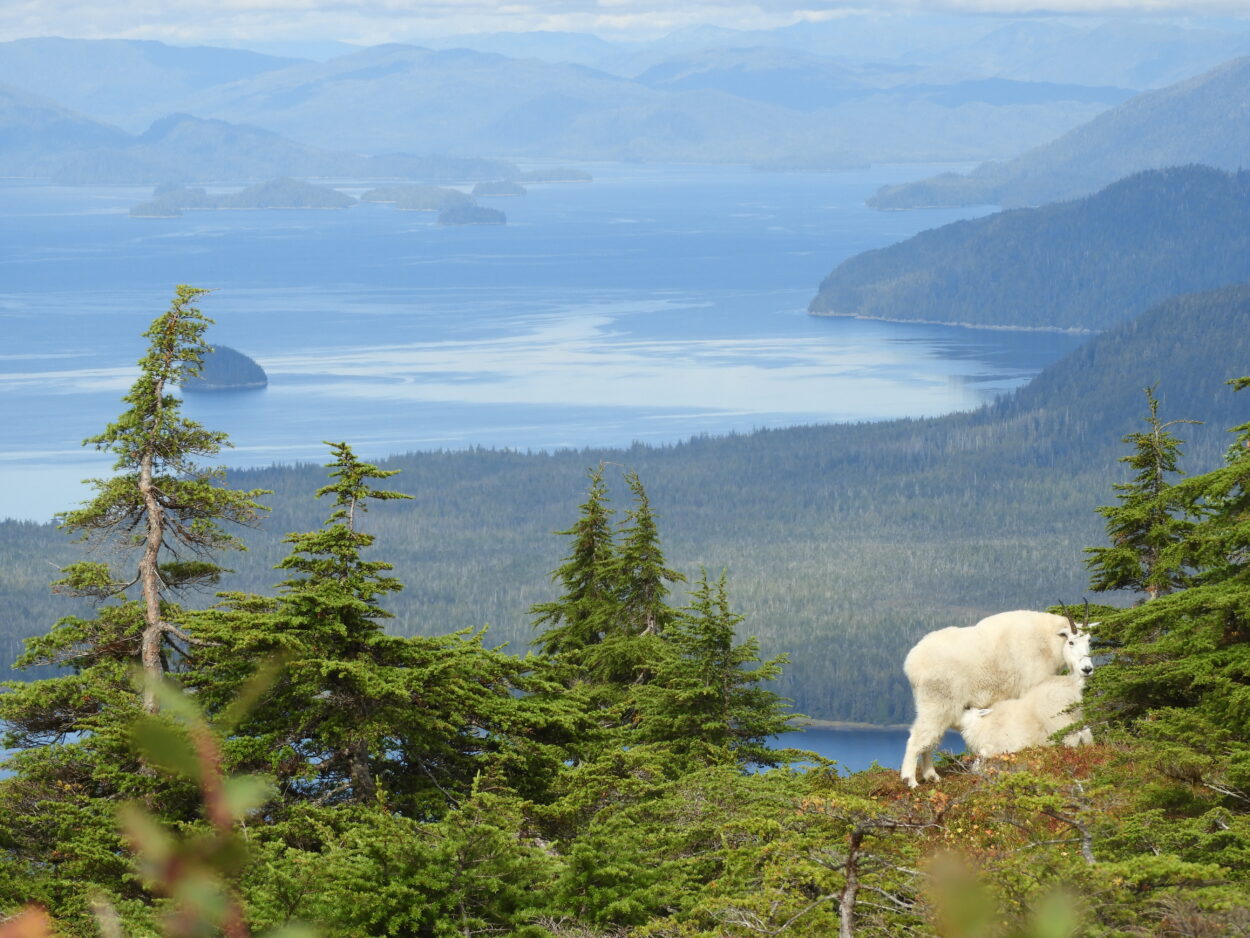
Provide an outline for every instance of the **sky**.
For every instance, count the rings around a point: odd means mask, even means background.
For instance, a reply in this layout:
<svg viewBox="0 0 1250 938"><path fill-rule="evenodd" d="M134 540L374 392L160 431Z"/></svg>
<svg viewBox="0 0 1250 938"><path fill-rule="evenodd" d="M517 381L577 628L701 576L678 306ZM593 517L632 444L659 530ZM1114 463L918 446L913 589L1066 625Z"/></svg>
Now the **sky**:
<svg viewBox="0 0 1250 938"><path fill-rule="evenodd" d="M804 21L825 21L861 12L962 13L1009 17L1025 14L1099 16L1149 15L1250 17L1250 0L872 0L714 0L497 0L205 0L5 0L0 6L0 40L53 35L81 38L144 38L176 43L261 42L329 40L365 44L475 32L553 30L597 33L608 38L652 39L676 29L707 24L736 29L766 29Z"/></svg>

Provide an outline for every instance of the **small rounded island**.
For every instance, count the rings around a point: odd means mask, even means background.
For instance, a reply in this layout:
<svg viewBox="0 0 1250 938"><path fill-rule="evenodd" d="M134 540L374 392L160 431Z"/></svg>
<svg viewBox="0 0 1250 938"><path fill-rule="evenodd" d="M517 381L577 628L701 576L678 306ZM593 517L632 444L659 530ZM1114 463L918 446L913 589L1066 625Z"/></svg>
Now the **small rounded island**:
<svg viewBox="0 0 1250 938"><path fill-rule="evenodd" d="M189 393L263 389L268 383L267 375L262 367L250 357L232 348L222 345L212 345L209 353L204 356L200 373L185 379L182 383L182 391Z"/></svg>

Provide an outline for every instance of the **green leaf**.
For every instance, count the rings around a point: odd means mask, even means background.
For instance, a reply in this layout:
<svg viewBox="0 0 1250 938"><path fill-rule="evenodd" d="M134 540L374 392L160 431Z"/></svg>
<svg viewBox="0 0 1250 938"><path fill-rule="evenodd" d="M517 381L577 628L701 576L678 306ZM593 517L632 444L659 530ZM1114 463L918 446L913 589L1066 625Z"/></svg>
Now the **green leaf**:
<svg viewBox="0 0 1250 938"><path fill-rule="evenodd" d="M223 794L228 809L233 817L240 818L259 807L274 796L275 791L272 779L261 775L241 775L224 780Z"/></svg>
<svg viewBox="0 0 1250 938"><path fill-rule="evenodd" d="M142 716L136 720L131 729L131 742L148 763L160 770L197 782L201 776L201 766L194 747L183 731L160 717Z"/></svg>
<svg viewBox="0 0 1250 938"><path fill-rule="evenodd" d="M136 804L128 803L119 807L118 816L122 829L127 837L146 862L155 866L163 865L173 855L175 848L174 841L159 823Z"/></svg>

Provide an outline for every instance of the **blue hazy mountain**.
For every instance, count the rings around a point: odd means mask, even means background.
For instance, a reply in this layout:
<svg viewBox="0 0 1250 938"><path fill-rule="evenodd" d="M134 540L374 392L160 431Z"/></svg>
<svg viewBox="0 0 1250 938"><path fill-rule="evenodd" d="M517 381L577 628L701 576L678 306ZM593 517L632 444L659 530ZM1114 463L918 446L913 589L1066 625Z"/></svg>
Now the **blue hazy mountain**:
<svg viewBox="0 0 1250 938"><path fill-rule="evenodd" d="M1120 86L1144 90L1169 85L1205 72L1227 60L1250 53L1250 31L1244 21L1236 28L1199 28L1175 22L1113 19L1087 26L1076 26L1069 22L1027 20L1009 23L970 43L956 45L936 55L922 50L909 54L907 61L922 61L929 66L944 65L975 74L1016 80Z"/></svg>
<svg viewBox="0 0 1250 938"><path fill-rule="evenodd" d="M1168 87L1138 95L1047 144L1034 148L1007 162L984 164L968 175L948 174L881 190L871 203L882 208L905 208L940 205L1000 204L1006 206L1031 205L1086 195L1115 180L1142 170L1197 162L1229 170L1245 166L1250 148L1250 112L1245 103L1250 97L1250 57L1242 57L1196 77Z"/></svg>
<svg viewBox="0 0 1250 938"><path fill-rule="evenodd" d="M143 134L131 135L18 91L0 87L0 166L7 175L50 178L59 183L151 184L264 180L278 176L317 176L408 179L426 182L465 182L513 178L521 173L514 164L498 160L400 154L369 156L308 146L260 128L176 114L156 121Z"/></svg>
<svg viewBox="0 0 1250 938"><path fill-rule="evenodd" d="M138 133L155 119L177 109L174 103L196 92L292 65L296 59L258 54L251 51L200 46L178 47L154 41L126 40L83 40L48 37L0 42L0 81L43 95L71 109Z"/></svg>
<svg viewBox="0 0 1250 938"><path fill-rule="evenodd" d="M439 51L390 44L322 63L301 64L208 90L185 101L187 112L265 127L310 144L329 147L347 140L366 151L427 149L542 157L753 162L813 152L848 152L861 161L968 159L1013 153L1028 142L1045 140L1106 108L1104 102L1072 100L998 106L983 101L891 100L888 89L856 100L822 99L824 90L841 87L837 63L804 61L801 74L777 61L767 93L752 92L764 73L738 80L732 64L698 88L693 66L673 61L668 77L653 70L644 82L580 66L518 59L460 49ZM727 61L764 60L775 52L734 53ZM885 81L876 75L870 80L849 80L859 90ZM802 87L814 82L817 100Z"/></svg>
<svg viewBox="0 0 1250 938"><path fill-rule="evenodd" d="M12 87L0 85L0 173L7 175L34 174L46 170L47 162L53 155L75 149L124 146L131 138L124 131L91 119L51 101Z"/></svg>

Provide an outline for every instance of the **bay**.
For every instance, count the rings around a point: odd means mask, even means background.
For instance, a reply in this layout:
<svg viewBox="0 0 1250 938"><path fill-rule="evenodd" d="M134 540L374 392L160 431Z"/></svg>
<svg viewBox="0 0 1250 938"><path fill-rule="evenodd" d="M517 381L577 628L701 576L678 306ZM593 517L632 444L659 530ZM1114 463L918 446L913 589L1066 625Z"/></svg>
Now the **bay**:
<svg viewBox="0 0 1250 938"><path fill-rule="evenodd" d="M0 515L42 521L80 499L79 479L108 470L108 461L79 443L116 417L145 343L139 336L182 282L214 290L201 306L216 322L208 338L256 357L271 376L266 391L191 397L184 408L190 417L229 434L235 446L222 461L235 465L324 460L323 440L349 440L365 459L414 450L482 446L536 449L674 442L688 437L808 423L932 415L976 406L1025 380L1081 341L1075 336L810 317L804 311L821 278L841 259L985 209L880 214L862 203L878 186L931 174L942 166L894 166L841 174L756 174L743 167L590 165L593 183L535 185L526 197L490 200L510 216L503 227L440 228L429 215L364 203L343 211L198 212L171 219L137 219L126 213L151 190L133 187L66 188L9 180L0 183ZM357 195L365 187L341 182L340 189Z"/></svg>

